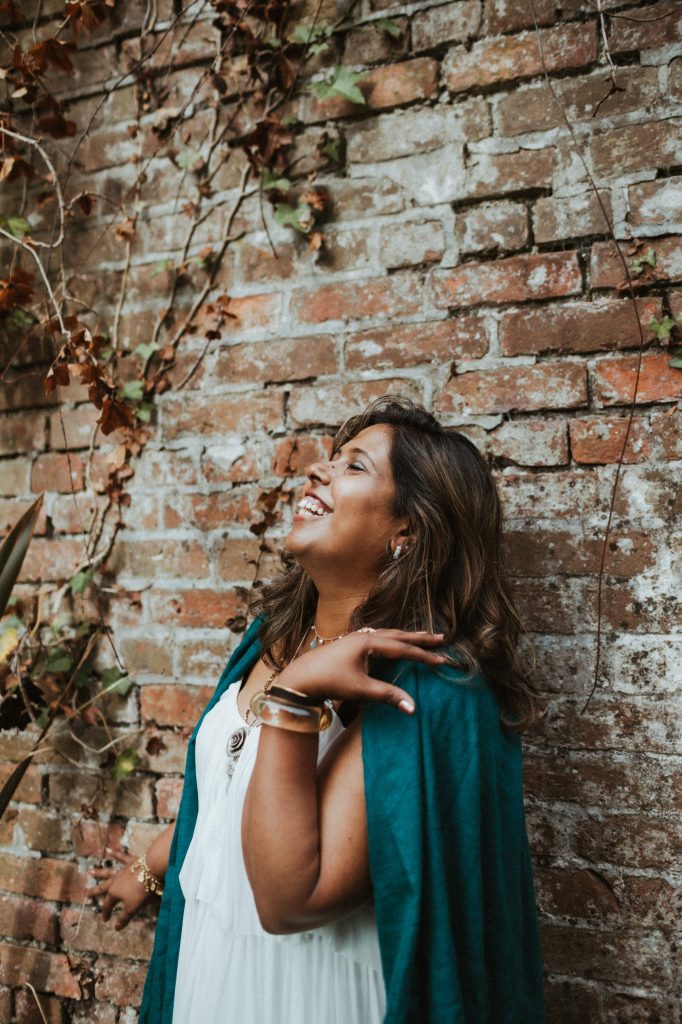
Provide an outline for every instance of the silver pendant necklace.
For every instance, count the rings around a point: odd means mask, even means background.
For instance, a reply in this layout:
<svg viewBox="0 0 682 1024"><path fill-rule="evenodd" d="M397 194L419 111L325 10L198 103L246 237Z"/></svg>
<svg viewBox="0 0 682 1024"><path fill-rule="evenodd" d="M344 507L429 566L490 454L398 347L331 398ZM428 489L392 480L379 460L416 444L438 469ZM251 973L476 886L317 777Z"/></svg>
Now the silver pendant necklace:
<svg viewBox="0 0 682 1024"><path fill-rule="evenodd" d="M323 637L318 633L314 622L313 621L312 626L314 637L310 645L311 649L313 649L323 645L326 643L331 643L348 635L350 631L341 634L330 638Z"/></svg>

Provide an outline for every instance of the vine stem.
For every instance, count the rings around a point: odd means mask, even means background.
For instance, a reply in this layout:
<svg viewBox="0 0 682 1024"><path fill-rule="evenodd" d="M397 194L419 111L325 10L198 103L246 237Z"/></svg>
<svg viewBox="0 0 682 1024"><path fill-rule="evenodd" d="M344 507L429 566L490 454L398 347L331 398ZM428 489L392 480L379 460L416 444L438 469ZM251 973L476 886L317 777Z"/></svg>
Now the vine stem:
<svg viewBox="0 0 682 1024"><path fill-rule="evenodd" d="M60 227L60 233L57 241L45 242L33 239L33 245L49 249L57 248L63 242L64 238L65 205L62 191L56 171L47 153L38 140L14 131L0 124L0 133L32 146L39 152L49 169L57 193ZM14 236L10 236L15 240Z"/></svg>
<svg viewBox="0 0 682 1024"><path fill-rule="evenodd" d="M634 290L634 283L627 263L616 237L612 223L594 179L579 144L573 127L550 79L544 53L534 0L529 0L545 83L568 131L574 150L582 165L591 188L595 195L618 259L622 266L626 280L639 335L638 357L632 395L626 424L626 428L615 474L601 554L597 588L597 616L595 665L592 687L580 713L585 712L596 690L598 681L601 653L601 630L603 595L603 579L610 532L623 462L633 421L639 384L645 339L643 328ZM608 64L613 68L608 46L608 40L604 29L604 44ZM597 0L597 12L603 24L603 14L601 0Z"/></svg>

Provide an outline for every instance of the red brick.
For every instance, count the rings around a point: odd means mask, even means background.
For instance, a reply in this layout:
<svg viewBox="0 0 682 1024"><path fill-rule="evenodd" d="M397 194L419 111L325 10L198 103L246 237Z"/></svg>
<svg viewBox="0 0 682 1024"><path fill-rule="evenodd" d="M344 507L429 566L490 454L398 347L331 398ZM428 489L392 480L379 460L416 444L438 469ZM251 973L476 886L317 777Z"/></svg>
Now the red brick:
<svg viewBox="0 0 682 1024"><path fill-rule="evenodd" d="M244 538L223 538L217 540L213 548L213 555L215 560L218 577L222 580L240 581L252 579L259 554L260 544L254 537Z"/></svg>
<svg viewBox="0 0 682 1024"><path fill-rule="evenodd" d="M153 722L158 725L189 727L193 728L213 693L214 688L205 686L188 686L179 684L161 685L148 684L140 687L140 703L142 720Z"/></svg>
<svg viewBox="0 0 682 1024"><path fill-rule="evenodd" d="M21 782L15 792L14 799L18 802L37 804L41 802L42 772L37 766L31 764L24 774ZM14 764L0 764L0 786L4 785L8 778L17 766Z"/></svg>
<svg viewBox="0 0 682 1024"><path fill-rule="evenodd" d="M484 153L475 153L470 156L467 168L467 178L464 195L469 198L495 197L505 193L512 193L551 187L553 177L557 162L557 150L553 147L539 150L521 149L515 152L494 154Z"/></svg>
<svg viewBox="0 0 682 1024"><path fill-rule="evenodd" d="M152 772L156 774L184 772L186 764L189 737L191 729L185 729L180 732L176 732L169 729L157 729L148 727L144 735L136 738L134 745L140 756L139 770L146 772Z"/></svg>
<svg viewBox="0 0 682 1024"><path fill-rule="evenodd" d="M121 842L127 826L120 822L110 822L87 818L79 814L71 820L71 837L75 854L80 857L90 857L103 860L107 855L107 848L120 852L122 848Z"/></svg>
<svg viewBox="0 0 682 1024"><path fill-rule="evenodd" d="M435 403L437 412L448 413L485 414L525 410L568 408L587 404L586 367L573 363L554 362L530 366L508 366L457 374L451 378L437 397Z"/></svg>
<svg viewBox="0 0 682 1024"><path fill-rule="evenodd" d="M212 376L213 382L238 383L269 383L303 379L336 372L337 364L334 338L328 335L321 335L298 338L248 343L223 347L219 350Z"/></svg>
<svg viewBox="0 0 682 1024"><path fill-rule="evenodd" d="M108 954L139 960L148 960L151 954L154 928L154 922L139 918L133 918L123 931L115 931L111 922L105 922L96 909L64 908L60 915L60 926L63 943L70 949ZM118 914L114 910L114 920Z"/></svg>
<svg viewBox="0 0 682 1024"><path fill-rule="evenodd" d="M82 769L78 772L68 771L53 772L49 776L50 802L63 812L86 813L96 812L109 816L121 816L137 818L149 818L152 814L152 781L148 779L128 777L118 783L111 778L97 774L88 773Z"/></svg>
<svg viewBox="0 0 682 1024"><path fill-rule="evenodd" d="M596 194L592 192L560 199L554 198L541 198L536 202L533 213L533 227L536 244L609 233L609 222L613 221L610 194L607 190L600 190L600 198L609 221L607 221Z"/></svg>
<svg viewBox="0 0 682 1024"><path fill-rule="evenodd" d="M11 985L25 985L28 981L40 992L53 993L64 998L75 999L80 998L80 988L76 978L72 973L67 956L61 953L53 953L30 947L24 947L2 942L0 946L0 970L4 981Z"/></svg>
<svg viewBox="0 0 682 1024"><path fill-rule="evenodd" d="M159 818L166 819L175 819L177 815L179 807L183 786L183 779L163 778L158 780L156 784L157 814Z"/></svg>
<svg viewBox="0 0 682 1024"><path fill-rule="evenodd" d="M13 455L22 454L33 451L43 451L46 446L45 416L41 414L20 412L22 413L7 414L0 416L0 455Z"/></svg>
<svg viewBox="0 0 682 1024"><path fill-rule="evenodd" d="M12 857L5 854L0 854L0 887L10 892L64 902L77 902L82 899L85 891L85 878L76 864L67 861L45 858Z"/></svg>
<svg viewBox="0 0 682 1024"><path fill-rule="evenodd" d="M524 775L526 792L542 801L572 802L580 806L590 805L607 809L630 810L640 811L642 806L655 807L660 811L679 809L682 802L679 779L675 778L665 761L651 757L641 756L630 757L626 760L611 753L575 753L568 750L559 762L554 752L534 753L528 752L525 758Z"/></svg>
<svg viewBox="0 0 682 1024"><path fill-rule="evenodd" d="M352 123L347 126L347 158L350 164L372 163L402 157L411 157L441 149L445 138L452 142L474 142L487 137L492 130L488 101L483 97L475 96L462 101L454 109L445 106L409 108ZM339 179L332 193L332 203L336 206L339 186L343 187L343 179ZM377 189L385 189L387 182L378 178ZM398 212L385 210L376 212Z"/></svg>
<svg viewBox="0 0 682 1024"><path fill-rule="evenodd" d="M679 101L682 97L682 58L677 58L669 63L668 92L671 98Z"/></svg>
<svg viewBox="0 0 682 1024"><path fill-rule="evenodd" d="M606 464L615 463L620 460L627 429L628 418L624 417L591 416L572 420L569 424L571 451L572 458L577 462L585 464ZM638 418L632 421L623 461L628 464L646 461L651 455L651 446L652 432L649 423L645 420Z"/></svg>
<svg viewBox="0 0 682 1024"><path fill-rule="evenodd" d="M568 462L568 446L565 422L558 420L534 420L507 421L493 431L490 437L490 450L497 459L503 459L520 465L533 466L561 465Z"/></svg>
<svg viewBox="0 0 682 1024"><path fill-rule="evenodd" d="M635 255L630 252L630 243L622 243L620 248L631 271L635 287L663 281L682 281L682 236L677 235L647 241L643 239L641 247ZM627 279L623 266L614 244L609 242L600 242L592 246L591 271L591 283L593 288L617 288L624 287ZM643 274L637 275L631 265L635 260L652 253L656 264L653 269L644 264Z"/></svg>
<svg viewBox="0 0 682 1024"><path fill-rule="evenodd" d="M650 230L654 226L669 230L671 225L677 225L681 219L680 208L680 194L682 187L682 180L679 176L649 182L644 182L629 187L628 194L628 209L627 222L632 227L645 227Z"/></svg>
<svg viewBox="0 0 682 1024"><path fill-rule="evenodd" d="M3 382L3 387L0 391L0 412L24 408L37 407L56 404L55 394L46 395L44 385L45 369L38 370L32 369L18 374Z"/></svg>
<svg viewBox="0 0 682 1024"><path fill-rule="evenodd" d="M190 397L180 395L164 402L163 413L164 436L168 440L172 440L184 434L211 435L220 435L227 432L253 432L263 430L275 430L282 426L283 412L283 397L281 391L266 390L251 392L239 392L210 397L204 394Z"/></svg>
<svg viewBox="0 0 682 1024"><path fill-rule="evenodd" d="M85 557L83 542L59 537L52 539L38 538L33 539L26 554L19 580L40 582L69 579L76 571Z"/></svg>
<svg viewBox="0 0 682 1024"><path fill-rule="evenodd" d="M192 577L198 579L206 577L208 573L208 557L203 545L199 541L183 540L174 541L163 537L153 540L143 540L124 537L116 543L108 562L109 569L117 576L152 578Z"/></svg>
<svg viewBox="0 0 682 1024"><path fill-rule="evenodd" d="M173 670L173 650L168 640L156 640L146 637L140 637L124 636L119 643L119 650L127 670L134 678L137 674L171 675Z"/></svg>
<svg viewBox="0 0 682 1024"><path fill-rule="evenodd" d="M278 477L299 476L305 473L306 468L313 462L327 459L331 452L332 439L328 436L324 437L301 434L279 440L276 448L272 468L273 473Z"/></svg>
<svg viewBox="0 0 682 1024"><path fill-rule="evenodd" d="M49 419L51 448L57 450L89 448L94 434L95 424L101 414L93 404L81 404L74 408L63 408L59 411L51 413ZM106 436L108 443L116 443L118 432Z"/></svg>
<svg viewBox="0 0 682 1024"><path fill-rule="evenodd" d="M147 964L133 961L101 956L95 963L95 994L97 999L113 1003L120 1006L139 1006L141 998L147 971Z"/></svg>
<svg viewBox="0 0 682 1024"><path fill-rule="evenodd" d="M440 308L472 306L482 303L491 304L529 300L538 300L577 293L581 287L581 276L576 254L571 252L539 255L522 255L489 262L464 264L452 270L440 270L432 272L431 279L435 305Z"/></svg>
<svg viewBox="0 0 682 1024"><path fill-rule="evenodd" d="M593 628L595 623L593 587L589 579L582 577L558 577L545 579L542 586L538 586L537 580L517 578L514 582L514 593L525 629L533 633L547 633L553 636L562 636L573 637L576 630L576 608L580 608L580 627L584 629ZM543 514L547 514L546 504L543 508Z"/></svg>
<svg viewBox="0 0 682 1024"><path fill-rule="evenodd" d="M577 928L573 925L562 925L552 924L543 926L542 933L543 952L546 969L553 974L568 975L605 980L629 985L635 977L639 986L650 985L659 986L665 989L671 984L671 977L668 942L655 933L644 936L637 930L616 930Z"/></svg>
<svg viewBox="0 0 682 1024"><path fill-rule="evenodd" d="M582 697L580 702L562 699L552 702L541 724L542 735L551 744L562 746L568 744L575 749L610 750L667 753L679 743L680 719L671 709L661 708L660 703L637 696L628 698L620 694L617 699L609 699L598 694L584 712Z"/></svg>
<svg viewBox="0 0 682 1024"><path fill-rule="evenodd" d="M50 519L55 533L86 533L95 513L101 513L107 503L104 495L85 492L78 495L78 504L76 505L71 494L56 495L50 506Z"/></svg>
<svg viewBox="0 0 682 1024"><path fill-rule="evenodd" d="M24 513L28 511L35 501L35 496L30 500L22 501L15 499L5 501L0 499L0 534L8 534ZM32 536L46 535L47 527L47 513L44 503L40 509Z"/></svg>
<svg viewBox="0 0 682 1024"><path fill-rule="evenodd" d="M241 525L248 526L263 519L263 510L260 500L264 492L258 487L244 485L232 490L203 494L192 495L188 504L177 502L167 508L165 513L166 525L172 528L183 527L192 524L202 530L223 529L233 525Z"/></svg>
<svg viewBox="0 0 682 1024"><path fill-rule="evenodd" d="M642 359L636 399L637 403L668 401L673 401L682 397L682 372L669 366L669 356L667 352L645 354ZM604 359L596 362L594 368L594 383L596 399L605 405L631 403L635 385L638 356L634 355L612 359Z"/></svg>
<svg viewBox="0 0 682 1024"><path fill-rule="evenodd" d="M0 932L4 936L19 940L30 939L53 944L58 942L57 916L54 908L41 901L11 896L1 893L0 898Z"/></svg>
<svg viewBox="0 0 682 1024"><path fill-rule="evenodd" d="M68 455L64 454L48 453L37 457L32 466L31 481L31 488L34 493L45 491L57 491L66 492L83 490L84 481L84 465L80 456L73 454Z"/></svg>
<svg viewBox="0 0 682 1024"><path fill-rule="evenodd" d="M259 328L267 328L269 332L274 332L279 322L282 297L277 292L265 294L231 298L228 310L230 315L220 330L225 334L234 334Z"/></svg>
<svg viewBox="0 0 682 1024"><path fill-rule="evenodd" d="M438 62L430 57L423 57L379 67L366 74L358 83L358 87L365 97L367 109L374 110L386 109L435 96L438 90ZM335 97L324 101L318 100L311 96L303 112L303 120L315 121L347 116L358 112L362 107L347 100Z"/></svg>
<svg viewBox="0 0 682 1024"><path fill-rule="evenodd" d="M556 0L535 0L534 9L508 0L490 0L486 5L486 31L491 34L511 32L524 28L533 28L536 18L539 25L550 24L554 22L561 8Z"/></svg>
<svg viewBox="0 0 682 1024"><path fill-rule="evenodd" d="M638 812L634 814L610 814L604 817L588 816L577 823L576 838L576 849L580 857L593 862L607 862L628 867L673 869L682 856L682 826L679 820L667 820L663 818L649 817Z"/></svg>
<svg viewBox="0 0 682 1024"><path fill-rule="evenodd" d="M57 997L51 997L41 993L36 1003L36 997L30 989L16 989L15 1001L16 1024L58 1024L66 1024L64 1001ZM95 1020L91 1020L87 1024L96 1024ZM75 1022L75 1018L71 1018L71 1022Z"/></svg>
<svg viewBox="0 0 682 1024"><path fill-rule="evenodd" d="M348 335L345 352L346 368L350 370L388 369L431 364L442 364L454 359L470 359L482 357L487 351L488 343L484 320L477 314L469 314L458 318L417 324L394 324L389 327L374 328Z"/></svg>
<svg viewBox="0 0 682 1024"><path fill-rule="evenodd" d="M4 459L0 465L0 495L7 497L14 497L29 492L30 469L31 463L27 458Z"/></svg>
<svg viewBox="0 0 682 1024"><path fill-rule="evenodd" d="M609 94L609 84L601 70L583 77L554 80L553 87L571 124L583 121L593 124L605 119L640 110L660 101L658 69L654 67L618 67L615 80L623 90ZM564 124L562 111L550 97L546 83L541 81L496 96L494 103L496 129L502 136L515 136L526 132L547 130Z"/></svg>
<svg viewBox="0 0 682 1024"><path fill-rule="evenodd" d="M291 296L291 315L301 323L322 323L327 321L348 320L385 316L393 317L411 315L419 312L421 308L421 282L419 276L408 272L387 277L325 284L312 289L297 288Z"/></svg>
<svg viewBox="0 0 682 1024"><path fill-rule="evenodd" d="M603 536L590 537L583 533L553 530L517 530L509 529L506 538L506 547L509 570L514 575L528 577L539 577L549 575L592 575L599 571L603 546ZM655 559L655 550L651 538L646 534L631 532L611 532L603 571L609 575L629 577L642 572L651 566Z"/></svg>
<svg viewBox="0 0 682 1024"><path fill-rule="evenodd" d="M373 400L383 395L399 393L416 401L422 401L421 389L410 379L393 379L318 386L314 388L293 388L290 399L289 413L293 426L304 427L318 424L330 427L339 426L349 416L359 413Z"/></svg>
<svg viewBox="0 0 682 1024"><path fill-rule="evenodd" d="M526 208L522 203L506 202L485 204L463 211L456 216L456 234L461 252L469 254L487 252L493 253L513 251L525 247L528 241L528 217Z"/></svg>
<svg viewBox="0 0 682 1024"><path fill-rule="evenodd" d="M336 179L332 199L334 216L337 221L345 221L364 216L377 216L400 212L404 209L405 203L401 187L390 180L370 178L371 179Z"/></svg>
<svg viewBox="0 0 682 1024"><path fill-rule="evenodd" d="M263 475L269 462L268 456L272 449L269 439L261 438L247 447L240 439L233 437L220 444L208 446L201 454L201 467L205 480L210 484L231 483L247 483L259 480Z"/></svg>
<svg viewBox="0 0 682 1024"><path fill-rule="evenodd" d="M173 623L179 626L190 626L200 628L225 628L234 617L244 613L245 601L232 590L218 591L211 589L175 589L171 592L157 591L152 595L151 608L154 621L162 623Z"/></svg>
<svg viewBox="0 0 682 1024"><path fill-rule="evenodd" d="M28 849L43 852L66 852L69 848L62 818L35 807L14 807L7 811L0 821L0 833L3 844L12 845L15 827L18 831L18 845L25 845Z"/></svg>
<svg viewBox="0 0 682 1024"><path fill-rule="evenodd" d="M475 87L485 86L537 75L544 69L537 37L534 32L473 43L469 52L460 46L450 51L443 64L445 82L451 92L463 92ZM550 72L583 66L595 60L597 55L595 23L581 24L566 24L542 30L540 34L546 67Z"/></svg>
<svg viewBox="0 0 682 1024"><path fill-rule="evenodd" d="M652 167L664 168L682 162L682 147L680 129L682 121L673 119L630 125L611 130L594 137L590 147L593 168L596 176L606 178L648 169Z"/></svg>
<svg viewBox="0 0 682 1024"><path fill-rule="evenodd" d="M477 35L481 20L481 6L478 0L461 0L461 2L449 3L414 13L412 20L412 46L415 51L437 47L447 42L463 43Z"/></svg>
<svg viewBox="0 0 682 1024"><path fill-rule="evenodd" d="M652 6L637 5L619 12L619 16L608 19L609 31L609 48L612 53L630 52L642 49L656 48L682 40L682 13L677 2L659 3Z"/></svg>
<svg viewBox="0 0 682 1024"><path fill-rule="evenodd" d="M630 299L616 300L578 301L539 308L527 308L503 313L500 320L499 333L501 352L506 355L537 354L548 352L584 352L634 347L640 344L638 321ZM639 314L646 339L650 340L652 336L648 326L652 318L661 318L661 299L647 298L638 301Z"/></svg>
<svg viewBox="0 0 682 1024"><path fill-rule="evenodd" d="M351 66L372 64L377 62L394 60L399 56L404 56L408 49L407 44L409 36L407 19L403 17L392 18L393 23L400 29L400 35L394 36L383 30L374 22L354 27L345 34L343 55L344 63Z"/></svg>
<svg viewBox="0 0 682 1024"><path fill-rule="evenodd" d="M427 221L422 223L414 222L407 222L400 225L394 224L382 231L380 238L380 258L385 267L393 269L428 263L439 262L445 249L445 243L442 223L438 221Z"/></svg>

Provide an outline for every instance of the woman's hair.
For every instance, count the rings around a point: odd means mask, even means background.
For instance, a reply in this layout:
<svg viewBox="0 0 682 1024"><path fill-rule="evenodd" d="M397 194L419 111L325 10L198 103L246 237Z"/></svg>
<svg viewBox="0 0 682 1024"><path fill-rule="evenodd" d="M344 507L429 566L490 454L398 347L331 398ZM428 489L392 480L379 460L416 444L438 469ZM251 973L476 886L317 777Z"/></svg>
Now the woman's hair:
<svg viewBox="0 0 682 1024"><path fill-rule="evenodd" d="M502 512L496 485L485 459L471 441L457 430L442 427L425 409L400 396L388 395L372 403L364 412L345 421L333 442L332 455L362 430L376 424L390 425L392 436L390 459L395 489L394 515L408 519L412 538L399 559L393 559L388 544L384 564L366 601L355 609L349 628L368 626L444 632L449 653L467 672L483 674L502 706L504 724L519 731L533 723L538 716L537 692L519 657L517 646L522 626L502 561ZM265 661L273 668L282 668L295 654L316 613L317 591L313 581L290 553L284 551L282 574L258 590L251 610L267 616L261 633Z"/></svg>

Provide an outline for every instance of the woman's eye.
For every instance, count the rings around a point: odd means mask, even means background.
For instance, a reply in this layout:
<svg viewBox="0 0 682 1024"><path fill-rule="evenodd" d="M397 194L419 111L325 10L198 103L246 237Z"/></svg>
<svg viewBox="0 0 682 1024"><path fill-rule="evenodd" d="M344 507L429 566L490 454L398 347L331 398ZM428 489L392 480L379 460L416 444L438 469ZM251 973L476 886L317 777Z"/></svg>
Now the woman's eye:
<svg viewBox="0 0 682 1024"><path fill-rule="evenodd" d="M365 470L365 467L361 464L357 462L352 462L354 463L349 463L348 468L363 471Z"/></svg>

